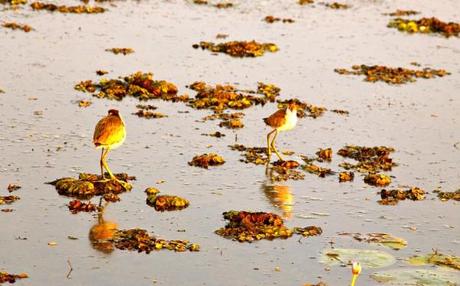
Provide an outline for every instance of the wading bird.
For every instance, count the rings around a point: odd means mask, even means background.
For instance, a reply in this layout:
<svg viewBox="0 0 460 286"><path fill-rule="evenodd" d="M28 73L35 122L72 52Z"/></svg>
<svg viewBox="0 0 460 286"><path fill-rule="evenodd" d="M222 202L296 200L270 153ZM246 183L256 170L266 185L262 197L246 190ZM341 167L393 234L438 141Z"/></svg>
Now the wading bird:
<svg viewBox="0 0 460 286"><path fill-rule="evenodd" d="M297 105L292 102L285 108L277 111L268 117L263 119L266 124L275 129L267 134L267 149L268 161L270 161L271 153L272 149L276 154L281 161L285 161L283 159L277 150L275 146L275 141L277 136L280 131L286 131L292 129L296 126L297 120ZM273 139L270 142L270 136L274 133Z"/></svg>
<svg viewBox="0 0 460 286"><path fill-rule="evenodd" d="M104 180L104 167L108 173L111 179L116 179L115 177L107 165L106 158L109 151L118 147L124 142L126 135L125 125L123 120L117 109L111 109L108 111L108 115L101 119L96 125L93 137L93 142L96 147L102 149L100 161L101 175Z"/></svg>
<svg viewBox="0 0 460 286"><path fill-rule="evenodd" d="M359 262L353 262L352 265L352 280L350 285L353 286L355 286L355 283L357 278L361 272L361 266Z"/></svg>

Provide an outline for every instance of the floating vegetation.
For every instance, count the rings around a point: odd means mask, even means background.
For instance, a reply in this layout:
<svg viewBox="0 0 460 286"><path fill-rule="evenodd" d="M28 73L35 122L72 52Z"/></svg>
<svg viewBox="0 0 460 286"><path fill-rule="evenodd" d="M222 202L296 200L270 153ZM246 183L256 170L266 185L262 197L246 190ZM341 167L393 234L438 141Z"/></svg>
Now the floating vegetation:
<svg viewBox="0 0 460 286"><path fill-rule="evenodd" d="M109 193L118 194L131 190L132 186L128 182L128 180L133 180L136 178L123 173L114 175L118 179L104 179L99 175L84 173L80 173L78 179L68 177L59 179L48 183L54 185L59 194L67 196L74 197L81 199L88 199L96 195L104 195Z"/></svg>
<svg viewBox="0 0 460 286"><path fill-rule="evenodd" d="M261 212L231 211L223 212L224 219L229 221L226 226L215 231L215 233L226 238L236 240L240 242L251 242L255 240L267 239L270 240L277 238L281 238L285 239L292 236L293 231L284 226L283 218L273 213Z"/></svg>
<svg viewBox="0 0 460 286"><path fill-rule="evenodd" d="M291 160L286 160L288 161L282 160L278 160L273 163L274 166L278 166L287 169L294 169L300 166L300 165L297 161Z"/></svg>
<svg viewBox="0 0 460 286"><path fill-rule="evenodd" d="M295 103L297 107L297 116L301 118L308 117L316 118L322 115L327 109L324 107L317 106L304 102L301 101L297 99L289 99L287 100L278 100L278 108L284 108L288 107L290 103Z"/></svg>
<svg viewBox="0 0 460 286"><path fill-rule="evenodd" d="M308 172L309 173L317 175L320 177L324 177L327 175L333 175L334 173L331 169L327 168L320 167L314 164L310 163L308 165L308 163L304 165L302 165L302 169Z"/></svg>
<svg viewBox="0 0 460 286"><path fill-rule="evenodd" d="M142 100L157 99L159 98L168 101L187 101L189 96L177 96L177 87L172 83L162 80L153 80L153 73L147 73L137 72L123 78L123 80L119 79L101 79L98 83L94 83L90 80L79 82L74 88L79 91L93 93L93 95L99 98L106 98L110 99L121 100L126 96L132 96Z"/></svg>
<svg viewBox="0 0 460 286"><path fill-rule="evenodd" d="M391 183L391 179L388 175L376 173L370 173L364 177L364 182L370 185L375 186L382 187L387 186Z"/></svg>
<svg viewBox="0 0 460 286"><path fill-rule="evenodd" d="M20 199L20 197L11 195L7 196L0 196L0 205L7 204L7 205L11 204Z"/></svg>
<svg viewBox="0 0 460 286"><path fill-rule="evenodd" d="M258 57L263 55L267 52L275 52L280 49L273 43L261 43L254 41L233 41L222 43L217 44L210 42L205 42L203 41L198 44L194 44L193 48L198 49L196 48L206 49L212 52L217 53L224 53L229 55L233 57Z"/></svg>
<svg viewBox="0 0 460 286"><path fill-rule="evenodd" d="M306 227L294 227L293 230L295 234L298 234L304 236L302 237L307 237L321 235L323 231L322 230L320 227L314 226L308 226Z"/></svg>
<svg viewBox="0 0 460 286"><path fill-rule="evenodd" d="M170 240L160 239L148 234L147 230L135 228L137 229L120 230L116 232L114 236L113 241L115 247L122 250L126 250L142 252L149 254L151 251L164 249L178 252L193 251L199 251L200 248L198 244L191 243L186 240Z"/></svg>
<svg viewBox="0 0 460 286"><path fill-rule="evenodd" d="M375 147L370 147L351 145L347 145L338 151L337 154L346 158L350 158L355 160L360 163L354 164L346 163L342 163L338 165L348 170L350 169L354 169L359 172L364 173L382 171L390 171L392 167L398 165L389 157L390 153L396 151L392 148L383 146Z"/></svg>
<svg viewBox="0 0 460 286"><path fill-rule="evenodd" d="M221 2L214 4L209 3L207 0L193 0L193 3L199 5L206 5L213 6L220 9L230 8L234 6L234 4L230 2Z"/></svg>
<svg viewBox="0 0 460 286"><path fill-rule="evenodd" d="M279 165L277 167L276 165L268 169L268 175L271 180L277 182L285 181L290 180L302 180L305 178L305 174L297 170L288 167Z"/></svg>
<svg viewBox="0 0 460 286"><path fill-rule="evenodd" d="M270 16L267 16L262 20L268 23L282 22L283 23L294 23L295 21L293 19L289 18L283 18L283 19L269 15Z"/></svg>
<svg viewBox="0 0 460 286"><path fill-rule="evenodd" d="M207 154L198 155L194 157L193 157L192 161L188 163L190 166L194 166L203 168L208 169L209 166L216 166L224 164L225 162L224 158L219 155L215 153L208 153L210 154L205 153Z"/></svg>
<svg viewBox="0 0 460 286"><path fill-rule="evenodd" d="M337 109L334 109L329 111L336 113L340 115L349 115L349 111Z"/></svg>
<svg viewBox="0 0 460 286"><path fill-rule="evenodd" d="M416 201L425 199L425 191L417 187L413 187L408 190L392 189L394 190L386 190L384 189L380 191L381 200L378 201L379 204L384 205L395 205L401 200L407 200L405 199Z"/></svg>
<svg viewBox="0 0 460 286"><path fill-rule="evenodd" d="M459 189L454 192L443 192L439 190L436 190L433 192L437 193L438 198L442 201L447 201L452 199L453 200L460 201L460 189Z"/></svg>
<svg viewBox="0 0 460 286"><path fill-rule="evenodd" d="M460 284L460 276L455 272L447 269L441 268L433 269L411 268L402 269L386 270L388 271L377 272L370 275L371 278L380 283L392 285L413 285L436 286L451 286Z"/></svg>
<svg viewBox="0 0 460 286"><path fill-rule="evenodd" d="M347 235L352 237L356 240L361 242L376 243L381 244L394 250L399 250L405 248L407 245L407 241L401 238L393 236L389 234L383 233L370 233L363 235L365 234L357 233L350 233L342 232L344 233L339 233L339 235Z"/></svg>
<svg viewBox="0 0 460 286"><path fill-rule="evenodd" d="M180 210L185 208L189 206L189 201L183 198L177 196L167 195L157 195L160 191L155 188L148 188L144 191L147 195L146 203L150 206L154 207L156 211L167 211Z"/></svg>
<svg viewBox="0 0 460 286"><path fill-rule="evenodd" d="M6 4L15 5L19 5L26 4L27 2L27 0L0 0L0 4Z"/></svg>
<svg viewBox="0 0 460 286"><path fill-rule="evenodd" d="M257 93L262 94L264 95L266 99L270 102L275 102L276 96L277 98L280 94L281 89L275 85L273 84L266 84L262 82L258 82Z"/></svg>
<svg viewBox="0 0 460 286"><path fill-rule="evenodd" d="M111 48L109 49L104 50L110 52L111 52L115 54L116 55L120 54L127 55L135 52L134 51L132 48Z"/></svg>
<svg viewBox="0 0 460 286"><path fill-rule="evenodd" d="M388 13L384 13L383 15L395 17L408 16L420 14L420 12L412 10L402 10L398 9L394 12Z"/></svg>
<svg viewBox="0 0 460 286"><path fill-rule="evenodd" d="M339 182L348 182L353 181L354 177L354 173L352 172L340 172L339 175Z"/></svg>
<svg viewBox="0 0 460 286"><path fill-rule="evenodd" d="M440 20L434 17L430 18L422 18L418 20L413 20L398 18L391 20L387 27L393 28L397 28L400 32L417 33L439 33L447 37L455 36L458 37L460 32L460 24L452 22L447 23Z"/></svg>
<svg viewBox="0 0 460 286"><path fill-rule="evenodd" d="M20 185L10 183L9 185L8 183L7 189L9 193L10 191L10 193L14 191L16 191L22 188Z"/></svg>
<svg viewBox="0 0 460 286"><path fill-rule="evenodd" d="M347 265L351 265L351 261L359 261L363 268L380 268L389 266L395 263L396 259L391 255L385 252L376 250L354 249L349 249L335 248L333 249L327 249L323 250L320 262L331 266L340 265L344 266Z"/></svg>
<svg viewBox="0 0 460 286"><path fill-rule="evenodd" d="M436 70L436 69L427 68L420 70L415 70L398 67L397 68L382 66L375 65L371 66L365 65L353 65L352 70L342 69L335 69L334 71L342 75L365 75L365 81L372 82L383 81L389 84L404 84L410 82L416 82L415 78L424 78L426 79L438 77L442 77L451 74L443 69Z"/></svg>
<svg viewBox="0 0 460 286"><path fill-rule="evenodd" d="M334 3L324 3L325 6L332 9L349 9L351 6L350 5L336 2L332 2Z"/></svg>
<svg viewBox="0 0 460 286"><path fill-rule="evenodd" d="M140 109L132 115L136 115L141 118L152 119L156 119L161 118L168 117L168 116L162 113L158 112L154 112L144 109Z"/></svg>
<svg viewBox="0 0 460 286"><path fill-rule="evenodd" d="M71 6L61 5L59 6L54 4L50 4L36 1L38 2L32 2L31 7L35 10L46 10L51 12L70 13L83 14L81 13L91 14L102 13L106 11L106 9L102 7L96 6L85 6L87 5Z"/></svg>
<svg viewBox="0 0 460 286"><path fill-rule="evenodd" d="M320 147L320 150L316 152L316 154L318 157L317 161L318 160L320 162L326 161L330 162L332 159L332 150L331 148L321 149Z"/></svg>
<svg viewBox="0 0 460 286"><path fill-rule="evenodd" d="M73 200L69 202L68 207L70 211L74 214L76 214L80 212L93 212L97 210L97 209L96 205L90 202L86 203L79 200Z"/></svg>
<svg viewBox="0 0 460 286"><path fill-rule="evenodd" d="M313 4L314 2L314 0L299 0L298 2L300 5Z"/></svg>
<svg viewBox="0 0 460 286"><path fill-rule="evenodd" d="M240 159L241 162L248 163L252 163L256 165L260 165L267 164L268 160L267 155L267 148L265 147L247 147L241 144L236 144L228 146L234 151L245 152L242 154L245 159Z"/></svg>
<svg viewBox="0 0 460 286"><path fill-rule="evenodd" d="M18 29L23 31L27 33L33 30L34 29L30 26L25 24L20 24L13 22L4 22L2 25L3 27L8 28L13 30L17 30Z"/></svg>
<svg viewBox="0 0 460 286"><path fill-rule="evenodd" d="M85 108L90 106L93 103L89 100L79 100L78 103L79 107Z"/></svg>
<svg viewBox="0 0 460 286"><path fill-rule="evenodd" d="M433 253L422 256L414 256L410 258L409 258L408 262L413 265L423 265L430 264L440 266L448 267L456 270L460 270L460 257L447 255L434 251Z"/></svg>
<svg viewBox="0 0 460 286"><path fill-rule="evenodd" d="M30 277L26 273L16 274L12 274L5 272L1 272L0 270L0 285L1 283L5 283L7 282L12 284L16 282L17 279L22 279Z"/></svg>
<svg viewBox="0 0 460 286"><path fill-rule="evenodd" d="M231 129L236 129L243 128L244 126L243 121L242 123L241 119L244 115L245 114L241 112L229 113L224 113L220 111L215 111L213 115L209 115L203 118L204 121L211 120L220 119L221 121L219 124L220 127L225 127Z"/></svg>
<svg viewBox="0 0 460 286"><path fill-rule="evenodd" d="M212 133L206 134L203 133L202 135L204 136L207 136L219 138L227 136L225 134L220 132L221 131L217 131Z"/></svg>
<svg viewBox="0 0 460 286"><path fill-rule="evenodd" d="M320 282L316 284L306 283L302 285L304 286L327 286L327 284L323 282L320 281Z"/></svg>
<svg viewBox="0 0 460 286"><path fill-rule="evenodd" d="M97 70L96 73L98 76L102 76L109 73L108 71L104 70Z"/></svg>

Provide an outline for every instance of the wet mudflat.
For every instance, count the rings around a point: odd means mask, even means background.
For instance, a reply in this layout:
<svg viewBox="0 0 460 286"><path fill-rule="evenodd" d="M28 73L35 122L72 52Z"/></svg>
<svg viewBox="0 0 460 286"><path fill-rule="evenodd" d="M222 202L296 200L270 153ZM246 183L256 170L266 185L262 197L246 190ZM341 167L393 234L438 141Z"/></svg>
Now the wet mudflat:
<svg viewBox="0 0 460 286"><path fill-rule="evenodd" d="M0 4L2 20L32 26L30 33L0 27L0 111L0 210L0 271L29 278L16 279L16 285L108 285L204 285L300 285L322 281L330 285L347 285L351 277L350 269L333 257L361 259L364 268L356 285L372 285L398 272L416 267L428 273L437 272L440 263L412 266L408 261L410 257L430 255L434 249L443 254L438 260L460 255L458 201L439 194L460 190L460 100L457 95L460 85L460 38L426 33L403 33L387 26L392 17L385 15L399 9L420 11L413 19L436 17L446 22L460 22L459 5L457 0L433 1L347 1L349 9L330 9L321 3L299 5L297 1L234 1L231 7L220 9L213 5L198 5L190 1L127 1L90 4L104 7L104 13L84 14L33 11L29 3L12 11L9 5ZM322 177L297 168L305 177L300 180L272 181L264 166L240 162L246 157L228 147L239 143L247 147L266 147L266 135L270 130L261 120L277 110L277 102L224 112L244 112L244 128L229 129L212 120L202 120L214 114L212 109L193 109L185 103L156 99L141 102L135 97L125 97L120 101L101 98L75 90L74 86L84 80L114 79L138 72L153 73L154 78L174 83L180 96L187 94L193 99L197 92L186 87L194 82L205 82L210 85L229 84L241 91L254 90L259 82L276 84L281 90L277 100L297 99L310 105L348 111L346 115L326 111L320 116L299 118L296 128L278 135L277 146L285 159L305 164L303 157L316 158L320 149L332 148L331 160L310 162L335 173ZM120 201L107 204L102 219L95 212L70 213L68 205L74 199L60 195L47 182L84 173L99 173L99 152L91 143L94 126L110 107L119 109L126 122L127 138L123 145L110 153L108 162L114 174L124 172L136 177L130 192L120 194ZM226 224L223 213L232 210L272 212L282 217L288 227L319 226L322 235L300 238L265 240L243 243L221 237L214 232ZM103 251L92 242L95 226L101 226L103 236L117 230L144 229L149 235L170 241L183 239L200 245L199 252L153 251L149 254L121 250ZM391 178L391 183L383 188L364 183L366 173L342 168L342 163L357 164L355 160L341 156L336 152L348 145L394 147L391 157L397 165L388 170L377 170ZM333 70L355 65L401 67L413 70L442 69L451 74L442 77L420 78L406 84L390 85L383 81L367 82L364 76L342 75ZM192 47L201 42L253 41L275 44L280 50L256 57L236 57ZM186 198L191 204L182 210L159 212L147 204L144 189L155 187L165 194ZM416 187L425 191L424 200L407 199L392 205L379 205L382 190L409 190ZM361 237L373 233L387 233L408 243L396 251L381 244L353 239L343 233ZM225 158L225 164L202 169L188 164L195 155L216 153ZM139 104L152 105L168 117L147 120L134 114ZM363 253L385 252L385 266L376 269ZM459 270L442 268L443 278L459 283ZM113 47L130 47L136 52L125 56L106 52ZM268 15L296 21L288 24L262 21ZM338 175L345 171L354 173L353 181L340 183ZM68 0L56 5L79 6L84 2ZM218 131L227 135L220 137L202 136ZM85 108L79 107L80 100L93 102ZM22 186L10 193L9 184ZM96 70L108 71L107 75L97 76ZM90 201L97 205L100 199L96 197ZM328 264L325 254L335 262ZM228 35L224 40L216 35Z"/></svg>

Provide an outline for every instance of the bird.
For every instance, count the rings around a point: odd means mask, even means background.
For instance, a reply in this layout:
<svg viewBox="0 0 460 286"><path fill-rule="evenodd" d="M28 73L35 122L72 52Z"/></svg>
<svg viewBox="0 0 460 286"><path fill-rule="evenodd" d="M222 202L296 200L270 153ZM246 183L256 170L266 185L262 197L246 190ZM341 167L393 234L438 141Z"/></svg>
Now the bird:
<svg viewBox="0 0 460 286"><path fill-rule="evenodd" d="M109 174L110 178L117 180L109 168L106 161L107 156L109 151L118 147L123 144L126 137L126 131L124 122L118 110L114 109L110 109L108 112L108 115L103 118L97 123L94 131L93 140L94 145L97 149L101 148L100 166L102 179L105 179L104 172L104 167Z"/></svg>
<svg viewBox="0 0 460 286"><path fill-rule="evenodd" d="M266 125L271 126L269 127L275 128L267 134L267 149L268 161L270 161L271 153L272 149L276 154L281 161L284 161L275 146L275 141L279 132L281 131L285 131L293 129L297 123L297 111L298 107L295 102L291 102L286 108L280 109L268 117L263 119ZM273 139L270 142L270 136L274 133Z"/></svg>
<svg viewBox="0 0 460 286"><path fill-rule="evenodd" d="M350 285L353 286L355 286L355 283L357 278L361 272L361 266L359 262L353 262L352 265L352 280Z"/></svg>

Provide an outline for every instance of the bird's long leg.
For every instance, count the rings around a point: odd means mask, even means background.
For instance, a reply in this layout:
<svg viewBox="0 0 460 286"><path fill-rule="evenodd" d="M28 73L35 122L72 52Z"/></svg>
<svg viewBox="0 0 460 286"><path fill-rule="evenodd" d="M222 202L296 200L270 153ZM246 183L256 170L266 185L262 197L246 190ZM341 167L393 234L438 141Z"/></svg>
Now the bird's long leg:
<svg viewBox="0 0 460 286"><path fill-rule="evenodd" d="M271 142L271 146L273 149L273 150L278 157L281 161L285 161L284 160L279 153L275 146L275 141L277 137L278 133L278 131L276 128L275 131L276 131L274 136Z"/></svg>
<svg viewBox="0 0 460 286"><path fill-rule="evenodd" d="M267 136L267 153L268 159L267 163L271 162L270 161L271 154L271 150L270 137L276 130L275 128L274 130L268 133Z"/></svg>
<svg viewBox="0 0 460 286"><path fill-rule="evenodd" d="M102 157L102 163L105 168L109 174L110 178L112 179L116 179L116 178L111 171L108 166L107 161L106 163L106 158L110 149L108 148L107 148L103 156Z"/></svg>
<svg viewBox="0 0 460 286"><path fill-rule="evenodd" d="M101 175L102 179L105 179L104 175L103 162L104 152L104 148L101 148L100 166L101 171Z"/></svg>

